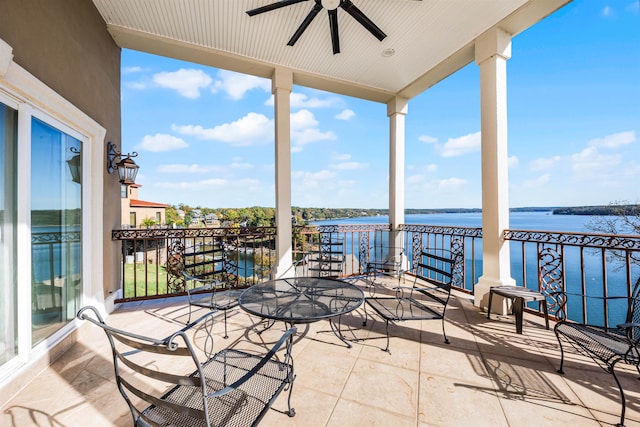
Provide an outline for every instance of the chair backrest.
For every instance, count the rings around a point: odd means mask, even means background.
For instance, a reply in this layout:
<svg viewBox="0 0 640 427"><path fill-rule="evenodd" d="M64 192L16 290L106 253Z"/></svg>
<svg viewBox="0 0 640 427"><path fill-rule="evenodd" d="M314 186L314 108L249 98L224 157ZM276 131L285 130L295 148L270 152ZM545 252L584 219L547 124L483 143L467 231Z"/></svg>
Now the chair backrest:
<svg viewBox="0 0 640 427"><path fill-rule="evenodd" d="M428 250L422 250L421 252L414 272L416 279L421 279L433 286L446 292L450 292L451 287L458 273L457 268L459 263L456 255L446 250L440 250L436 253Z"/></svg>
<svg viewBox="0 0 640 427"><path fill-rule="evenodd" d="M320 233L319 241L312 245L306 255L306 272L308 276L329 277L339 277L343 274L345 257L344 252L344 244L342 239L338 236L333 235L333 233Z"/></svg>
<svg viewBox="0 0 640 427"><path fill-rule="evenodd" d="M369 261L376 266L377 269L382 270L386 272L398 274L406 271L407 259L404 247L382 246L384 247L377 247L371 248L370 252Z"/></svg>
<svg viewBox="0 0 640 427"><path fill-rule="evenodd" d="M207 411L163 400L162 396L170 389L179 385L190 387L192 396L203 401L199 408L206 408L207 383L199 379L205 377L202 365L199 361L193 346L183 330L179 331L164 339L156 339L124 331L107 325L94 307L83 307L77 314L78 319L87 320L102 328L108 337L112 352L115 375L118 389L129 406L135 425L141 419L150 425L155 425L153 421L146 418L143 411L151 405L161 408L167 419L182 419L178 414L187 414L194 419L210 426ZM185 362L177 362L175 358L179 358ZM192 375L195 370L198 374Z"/></svg>

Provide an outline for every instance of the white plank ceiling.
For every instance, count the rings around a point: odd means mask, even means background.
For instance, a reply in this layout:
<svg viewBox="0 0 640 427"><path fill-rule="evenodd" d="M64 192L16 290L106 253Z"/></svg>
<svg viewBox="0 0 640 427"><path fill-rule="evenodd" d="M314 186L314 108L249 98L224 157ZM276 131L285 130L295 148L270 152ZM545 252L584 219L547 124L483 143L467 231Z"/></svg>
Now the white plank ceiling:
<svg viewBox="0 0 640 427"><path fill-rule="evenodd" d="M93 0L115 41L121 47L153 53L268 78L278 66L293 71L293 83L385 103L395 95L411 98L473 61L474 40L484 32L496 26L515 35L552 13L571 0L353 0L354 4L388 35L382 42L378 40L350 15L338 7L339 34L341 53L333 55L327 12L323 8L294 46L287 46L287 42L315 4L315 0L309 0L251 17L244 12L278 0ZM390 57L384 52L394 52Z"/></svg>

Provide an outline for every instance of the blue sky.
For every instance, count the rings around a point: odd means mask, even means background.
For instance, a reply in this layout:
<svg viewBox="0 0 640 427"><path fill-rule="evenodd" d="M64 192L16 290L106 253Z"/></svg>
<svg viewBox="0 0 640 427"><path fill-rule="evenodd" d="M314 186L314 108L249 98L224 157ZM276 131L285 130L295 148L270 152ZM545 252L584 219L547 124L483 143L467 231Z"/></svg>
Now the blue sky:
<svg viewBox="0 0 640 427"><path fill-rule="evenodd" d="M599 205L617 201L640 202L640 13L638 0L577 0L513 39L511 59L507 63L508 78L509 196L510 207ZM140 198L149 201L215 208L275 205L274 178L273 104L268 80L123 49L122 60L122 151L138 151ZM388 122L385 105L295 86L292 95L292 205L306 207L388 208ZM479 67L472 64L410 101L406 124L406 181L405 202L407 208L460 208L481 207L481 191Z"/></svg>

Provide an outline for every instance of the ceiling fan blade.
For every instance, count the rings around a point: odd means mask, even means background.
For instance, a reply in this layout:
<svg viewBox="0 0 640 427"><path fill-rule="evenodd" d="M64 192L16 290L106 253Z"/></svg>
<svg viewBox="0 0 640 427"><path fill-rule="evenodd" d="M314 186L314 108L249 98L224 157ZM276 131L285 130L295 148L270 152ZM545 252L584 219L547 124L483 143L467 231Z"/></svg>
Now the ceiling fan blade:
<svg viewBox="0 0 640 427"><path fill-rule="evenodd" d="M322 9L321 3L317 2L312 9L298 28L293 35L287 44L290 46L294 46L297 41L313 20Z"/></svg>
<svg viewBox="0 0 640 427"><path fill-rule="evenodd" d="M267 12L284 7L295 4L300 3L304 1L309 1L307 0L281 0L281 1L250 10L245 12L250 16L253 16L259 14Z"/></svg>
<svg viewBox="0 0 640 427"><path fill-rule="evenodd" d="M340 5L341 7L362 25L379 40L381 41L386 38L386 34L378 27L361 11L349 0L343 0Z"/></svg>
<svg viewBox="0 0 640 427"><path fill-rule="evenodd" d="M338 25L338 20L337 9L328 10L330 28L333 53L334 54L340 53L340 47Z"/></svg>

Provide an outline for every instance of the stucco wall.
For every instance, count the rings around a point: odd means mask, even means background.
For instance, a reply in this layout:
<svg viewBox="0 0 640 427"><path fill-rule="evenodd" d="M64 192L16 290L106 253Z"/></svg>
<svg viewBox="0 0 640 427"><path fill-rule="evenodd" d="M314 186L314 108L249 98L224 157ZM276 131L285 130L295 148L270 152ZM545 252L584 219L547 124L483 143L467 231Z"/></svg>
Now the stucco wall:
<svg viewBox="0 0 640 427"><path fill-rule="evenodd" d="M120 50L107 32L106 25L90 0L0 0L0 37L13 48L14 61L52 89L72 103L106 129L105 147L107 141L114 141L120 148L121 136L120 84ZM105 295L119 287L119 246L111 240L111 229L119 228L120 202L120 189L117 174L108 175L104 168L99 172L104 174L105 183L103 208L104 226L104 281Z"/></svg>

